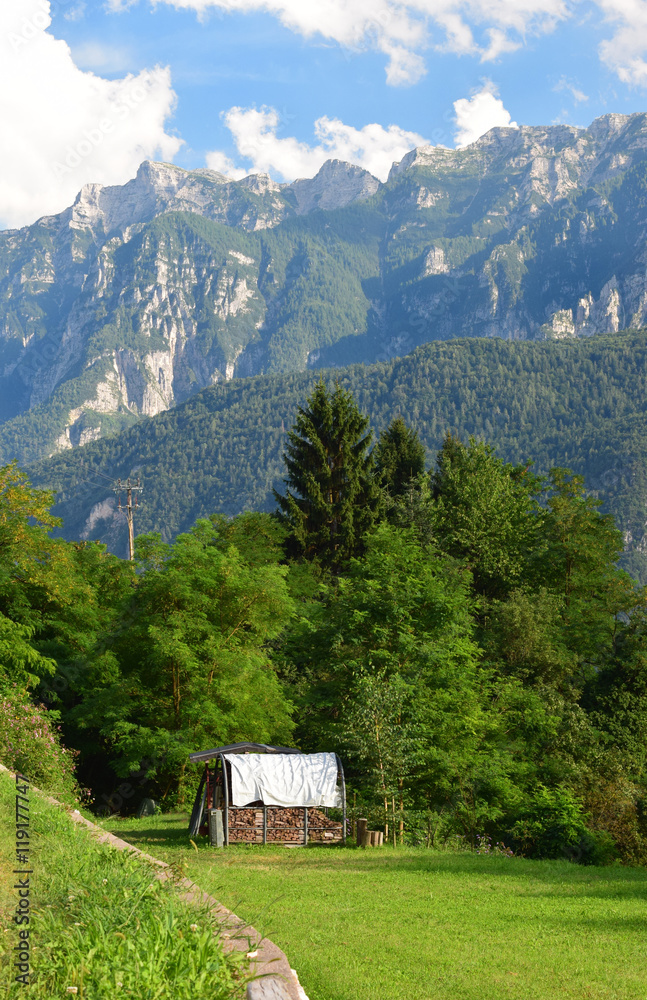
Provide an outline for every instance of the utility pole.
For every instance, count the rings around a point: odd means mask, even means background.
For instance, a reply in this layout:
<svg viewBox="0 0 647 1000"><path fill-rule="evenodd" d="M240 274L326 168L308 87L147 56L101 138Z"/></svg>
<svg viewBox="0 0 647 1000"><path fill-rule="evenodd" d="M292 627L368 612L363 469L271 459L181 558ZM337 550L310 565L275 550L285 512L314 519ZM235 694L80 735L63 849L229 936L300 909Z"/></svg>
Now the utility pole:
<svg viewBox="0 0 647 1000"><path fill-rule="evenodd" d="M128 524L129 550L129 560L134 561L134 522L133 524L134 513L138 506L138 494L144 490L138 478L137 485L132 485L129 477L126 482L125 486L126 494L126 506L122 506L121 501L122 483L120 478L118 481L118 485L112 489L118 496L118 510L126 512ZM133 493L134 495L134 505L133 502Z"/></svg>

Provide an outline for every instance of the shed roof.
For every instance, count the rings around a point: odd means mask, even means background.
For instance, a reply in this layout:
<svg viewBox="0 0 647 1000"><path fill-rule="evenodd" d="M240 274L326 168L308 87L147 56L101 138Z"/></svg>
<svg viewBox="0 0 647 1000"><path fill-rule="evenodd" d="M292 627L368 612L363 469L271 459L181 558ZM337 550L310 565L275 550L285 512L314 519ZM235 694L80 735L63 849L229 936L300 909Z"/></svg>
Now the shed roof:
<svg viewBox="0 0 647 1000"><path fill-rule="evenodd" d="M262 753L301 754L304 752L295 748L288 748L277 746L255 743L243 742L224 746L205 751L196 752L189 755L190 762L205 762L215 757L220 754L253 752Z"/></svg>

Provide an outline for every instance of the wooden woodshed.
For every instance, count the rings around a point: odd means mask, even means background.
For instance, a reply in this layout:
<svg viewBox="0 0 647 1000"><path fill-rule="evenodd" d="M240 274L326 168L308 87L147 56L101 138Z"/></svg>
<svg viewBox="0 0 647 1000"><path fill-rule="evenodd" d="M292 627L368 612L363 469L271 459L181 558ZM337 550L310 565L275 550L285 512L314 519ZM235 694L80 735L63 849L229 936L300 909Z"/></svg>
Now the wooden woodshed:
<svg viewBox="0 0 647 1000"><path fill-rule="evenodd" d="M305 754L296 749L253 743L239 743L190 754L189 761L204 764L204 770L195 800L189 826L191 837L208 827L212 843L222 847L235 843L267 843L306 844L311 841L326 843L346 842L346 794L343 768L339 755L332 753ZM329 816L330 808L334 811L340 819Z"/></svg>

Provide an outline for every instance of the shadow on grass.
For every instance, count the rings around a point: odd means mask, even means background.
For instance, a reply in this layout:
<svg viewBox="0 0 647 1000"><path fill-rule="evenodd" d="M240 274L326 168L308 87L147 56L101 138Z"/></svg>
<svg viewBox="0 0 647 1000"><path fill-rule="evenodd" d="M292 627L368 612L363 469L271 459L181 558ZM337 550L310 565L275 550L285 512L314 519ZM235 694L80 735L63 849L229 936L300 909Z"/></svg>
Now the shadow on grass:
<svg viewBox="0 0 647 1000"><path fill-rule="evenodd" d="M566 859L538 861L524 858L474 854L469 852L446 852L422 848L394 848L364 849L351 845L317 845L288 849L281 845L233 845L223 850L211 848L207 837L188 838L188 816L169 814L138 820L132 818L107 820L102 825L122 838L154 855L156 851L193 850L192 841L197 848L196 861L229 864L236 862L244 864L269 863L278 868L287 867L342 870L346 867L372 874L397 871L404 874L473 876L533 881L532 888L517 888L520 895L571 897L575 895L612 900L647 899L647 869L620 866L602 867L578 865ZM544 893L538 883L547 887Z"/></svg>
<svg viewBox="0 0 647 1000"><path fill-rule="evenodd" d="M176 848L181 847L191 847L188 831L188 815L185 822L181 822L177 815L169 814L155 817L146 817L139 820L131 817L123 818L111 818L98 821L103 828L124 840L138 847L151 844L158 844L162 847ZM201 841L205 841L208 846L207 838L198 837L192 838L199 847Z"/></svg>

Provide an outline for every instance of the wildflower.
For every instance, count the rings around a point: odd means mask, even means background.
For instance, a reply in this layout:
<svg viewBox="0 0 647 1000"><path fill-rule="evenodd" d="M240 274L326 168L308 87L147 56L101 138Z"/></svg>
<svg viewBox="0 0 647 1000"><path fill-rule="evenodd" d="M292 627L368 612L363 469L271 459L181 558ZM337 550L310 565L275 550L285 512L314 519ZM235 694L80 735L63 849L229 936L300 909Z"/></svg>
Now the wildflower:
<svg viewBox="0 0 647 1000"><path fill-rule="evenodd" d="M258 955L258 950L254 950L256 951L252 951L248 952L246 957L249 959L253 959L257 957Z"/></svg>
<svg viewBox="0 0 647 1000"><path fill-rule="evenodd" d="M66 992L69 993L74 994L78 993L78 987L74 986L69 986L66 988Z"/></svg>
<svg viewBox="0 0 647 1000"><path fill-rule="evenodd" d="M102 882L104 885L107 884L108 881L105 877L102 881Z"/></svg>
<svg viewBox="0 0 647 1000"><path fill-rule="evenodd" d="M194 932L196 932L198 929L198 925L194 923L190 925L190 930Z"/></svg>

